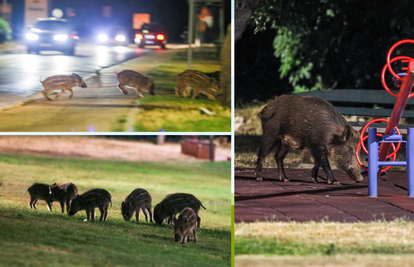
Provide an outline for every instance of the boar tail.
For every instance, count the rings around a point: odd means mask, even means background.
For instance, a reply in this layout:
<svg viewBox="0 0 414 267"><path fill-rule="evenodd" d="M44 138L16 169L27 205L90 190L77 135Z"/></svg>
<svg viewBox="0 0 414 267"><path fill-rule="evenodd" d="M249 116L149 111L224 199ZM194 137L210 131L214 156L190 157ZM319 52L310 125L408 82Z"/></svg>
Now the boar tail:
<svg viewBox="0 0 414 267"><path fill-rule="evenodd" d="M200 201L201 208L202 206L205 210L206 209L201 203Z"/></svg>
<svg viewBox="0 0 414 267"><path fill-rule="evenodd" d="M24 195L27 191L28 193L28 189L23 193Z"/></svg>
<svg viewBox="0 0 414 267"><path fill-rule="evenodd" d="M41 79L42 76L41 75L39 80L43 85L43 81Z"/></svg>

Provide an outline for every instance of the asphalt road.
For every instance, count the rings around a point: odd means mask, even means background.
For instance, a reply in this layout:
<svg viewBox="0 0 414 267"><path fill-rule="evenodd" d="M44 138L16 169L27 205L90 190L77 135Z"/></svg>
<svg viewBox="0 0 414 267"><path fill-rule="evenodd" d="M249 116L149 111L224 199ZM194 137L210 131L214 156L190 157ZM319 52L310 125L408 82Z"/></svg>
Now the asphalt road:
<svg viewBox="0 0 414 267"><path fill-rule="evenodd" d="M69 74L74 72L83 77L87 76L102 68L112 66L133 58L150 53L154 53L156 49L142 49L133 47L109 46L98 46L86 43L79 43L76 48L75 52L75 56L68 56L56 51L42 51L40 55L23 53L0 54L0 107L2 102L7 101L13 98L19 97L27 98L43 90L41 83L39 82L40 76L43 80L49 76L61 74Z"/></svg>

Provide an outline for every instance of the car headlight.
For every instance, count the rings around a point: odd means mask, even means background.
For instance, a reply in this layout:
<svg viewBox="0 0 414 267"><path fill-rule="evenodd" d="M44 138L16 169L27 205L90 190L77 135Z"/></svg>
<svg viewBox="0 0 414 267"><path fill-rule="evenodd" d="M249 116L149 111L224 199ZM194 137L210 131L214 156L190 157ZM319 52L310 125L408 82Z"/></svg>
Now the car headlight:
<svg viewBox="0 0 414 267"><path fill-rule="evenodd" d="M60 34L54 36L54 40L59 41L66 41L68 37L68 35Z"/></svg>
<svg viewBox="0 0 414 267"><path fill-rule="evenodd" d="M126 39L124 35L117 35L115 38L116 41L120 42L124 42Z"/></svg>
<svg viewBox="0 0 414 267"><path fill-rule="evenodd" d="M26 39L31 40L38 40L39 38L40 37L36 34L32 33L27 33L26 35Z"/></svg>
<svg viewBox="0 0 414 267"><path fill-rule="evenodd" d="M99 34L98 37L99 40L102 41L107 41L108 39L107 35L103 34Z"/></svg>

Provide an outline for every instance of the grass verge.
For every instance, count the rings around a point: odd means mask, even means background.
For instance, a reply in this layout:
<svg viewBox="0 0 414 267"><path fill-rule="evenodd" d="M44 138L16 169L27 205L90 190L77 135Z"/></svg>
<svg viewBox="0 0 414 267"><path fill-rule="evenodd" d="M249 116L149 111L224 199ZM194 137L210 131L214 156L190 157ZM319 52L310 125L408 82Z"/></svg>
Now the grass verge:
<svg viewBox="0 0 414 267"><path fill-rule="evenodd" d="M349 223L315 222L300 223L296 222L273 222L241 223L235 225L235 253L243 264L235 266L249 266L252 259L257 259L259 254L265 266L271 266L267 260L277 258L279 264L288 259L282 266L292 266L293 262L299 266L326 266L318 265L323 259L327 262L337 257L337 265L325 265L329 266L340 266L346 261L349 265L342 266L354 266L352 258L363 254L368 262L380 255L390 255L396 258L401 257L412 260L414 251L414 241L411 237L414 233L414 223L401 219L388 222L381 220L369 223ZM315 265L311 265L303 259L308 256L315 258ZM388 266L398 266L396 265L384 265Z"/></svg>
<svg viewBox="0 0 414 267"><path fill-rule="evenodd" d="M9 155L1 155L0 160L0 175L2 182L0 189L0 260L0 266L131 266L135 265L146 266L229 266L231 261L230 184L230 162L190 162L172 161L160 163L112 161ZM162 200L166 194L177 192L189 192L198 197L207 209L200 210L201 224L202 228L198 231L198 243L191 242L186 245L173 241L173 228L169 225L158 226L145 222L142 213L140 223L133 221L125 222L120 213L120 206L125 197L134 189L139 187L144 188L151 193L154 206ZM59 204L55 202L53 212L48 212L44 201L39 201L37 210L31 210L28 206L29 194L22 194L33 182L50 183L62 183L71 181L76 184L80 193L95 187L106 188L112 195L112 206L109 210L109 218L107 222L84 222L86 212L80 211L73 218L61 213Z"/></svg>
<svg viewBox="0 0 414 267"><path fill-rule="evenodd" d="M231 132L231 109L221 106L219 102L213 101L201 94L195 99L179 97L175 97L175 87L178 83L177 74L187 70L187 61L184 55L179 54L173 56L167 61L148 71L146 74L156 80L156 96L140 98L140 110L135 117L134 130L144 132L148 131L155 132L159 131L176 132ZM219 62L210 56L199 56L194 58L193 69L205 72L211 72L220 70ZM215 113L214 115L207 115L200 111L201 107Z"/></svg>

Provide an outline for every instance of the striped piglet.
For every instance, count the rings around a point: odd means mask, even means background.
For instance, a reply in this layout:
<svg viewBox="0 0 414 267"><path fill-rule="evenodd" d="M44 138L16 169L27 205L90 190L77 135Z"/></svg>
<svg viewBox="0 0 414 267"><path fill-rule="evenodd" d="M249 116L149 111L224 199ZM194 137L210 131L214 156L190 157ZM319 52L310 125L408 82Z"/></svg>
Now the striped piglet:
<svg viewBox="0 0 414 267"><path fill-rule="evenodd" d="M60 185L53 183L51 189L53 196L53 200L55 201L59 201L61 206L62 213L64 213L64 206L66 202L66 211L69 212L70 203L75 197L78 193L78 191L76 185L72 183L67 183Z"/></svg>
<svg viewBox="0 0 414 267"><path fill-rule="evenodd" d="M45 200L49 211L53 211L52 210L53 195L51 190L51 186L47 184L38 183L34 183L33 185L28 188L24 193L29 192L31 198L29 204L30 208L32 208L36 209L37 201L40 200Z"/></svg>
<svg viewBox="0 0 414 267"><path fill-rule="evenodd" d="M111 196L109 192L104 189L97 188L91 189L87 191L81 195L76 195L72 201L68 213L69 217L75 214L81 210L86 210L87 220L91 219L93 222L95 219L95 207L98 207L101 213L100 221L106 221L108 217L108 211L109 203L112 204L111 200Z"/></svg>
<svg viewBox="0 0 414 267"><path fill-rule="evenodd" d="M194 241L195 242L197 241L196 230L197 229L196 224L198 216L196 212L193 209L189 208L185 208L180 214L177 220L174 216L174 239L178 242L182 237L182 243L185 244L189 241L190 234L193 233Z"/></svg>
<svg viewBox="0 0 414 267"><path fill-rule="evenodd" d="M200 206L206 209L198 199L194 195L185 193L173 193L175 194L170 194L165 197L160 203L155 206L154 211L154 219L157 224L163 224L164 220L168 218L169 222L173 222L176 214L180 213L183 209L187 207L192 208L197 215L197 221L197 226L200 227L201 218L198 216L198 212L200 208Z"/></svg>
<svg viewBox="0 0 414 267"><path fill-rule="evenodd" d="M128 195L121 205L122 214L125 221L129 221L135 212L136 221L139 222L139 210L141 209L145 216L146 221L148 222L148 212L150 217L150 221L153 222L153 217L151 209L152 202L152 198L147 190L141 188L137 188Z"/></svg>

